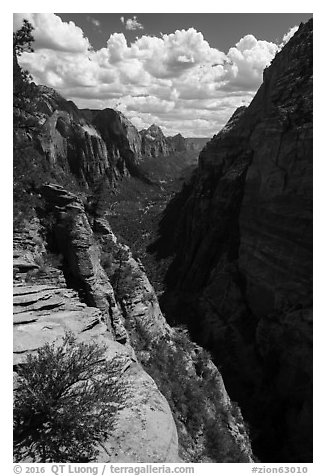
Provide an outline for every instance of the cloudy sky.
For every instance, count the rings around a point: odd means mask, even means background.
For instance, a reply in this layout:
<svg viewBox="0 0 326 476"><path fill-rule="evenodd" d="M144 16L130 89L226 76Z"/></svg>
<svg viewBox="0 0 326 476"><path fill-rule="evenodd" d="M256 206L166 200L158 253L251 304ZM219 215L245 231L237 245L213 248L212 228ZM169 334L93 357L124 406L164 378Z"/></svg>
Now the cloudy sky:
<svg viewBox="0 0 326 476"><path fill-rule="evenodd" d="M21 26L24 17L34 25L34 53L24 53L20 59L21 65L32 73L35 82L53 87L66 98L72 100L81 108L99 108L112 107L121 111L131 120L138 129L147 128L153 123L160 125L167 136L180 132L187 137L210 137L222 127L238 106L249 103L262 81L262 72L278 51L294 33L300 23L308 20L313 14L276 13L266 14L214 14L120 13L89 14L83 13L14 13L14 31Z"/></svg>

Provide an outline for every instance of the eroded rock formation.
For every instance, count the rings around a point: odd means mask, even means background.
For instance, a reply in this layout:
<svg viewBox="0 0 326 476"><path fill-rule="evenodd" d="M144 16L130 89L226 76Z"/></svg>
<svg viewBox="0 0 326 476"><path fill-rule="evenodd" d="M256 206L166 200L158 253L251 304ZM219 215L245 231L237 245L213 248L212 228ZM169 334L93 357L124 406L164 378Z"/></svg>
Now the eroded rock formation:
<svg viewBox="0 0 326 476"><path fill-rule="evenodd" d="M80 111L70 102L63 100L59 101L55 95L56 101L51 109L48 103L48 93L43 86L40 96L40 100L36 103L36 107L45 112L45 121L42 125L38 139L40 149L46 156L52 167L60 167L66 172L70 172L84 185L91 186L95 184L101 179L106 179L110 185L120 177L137 173L137 165L141 157L141 141L139 133L129 120L120 113L111 109L106 109L102 111Z"/></svg>
<svg viewBox="0 0 326 476"><path fill-rule="evenodd" d="M141 131L142 141L142 152L144 156L149 157L157 157L161 155L165 156L169 155L170 151L169 145L167 139L164 135L160 127L154 124L153 124L146 130Z"/></svg>
<svg viewBox="0 0 326 476"><path fill-rule="evenodd" d="M118 356L121 369L120 382L125 394L124 404L115 417L109 437L99 443L97 462L176 462L180 460L178 453L178 437L173 417L167 401L159 391L155 383L143 369L139 363L132 347L127 343L123 345L118 343L113 321L106 319L107 310L112 311L113 302L106 299L114 299L112 287L105 273L100 273L101 267L95 240L85 222L81 225L81 218L85 217L78 199L59 187L49 185L44 191L48 198L51 194L53 206L60 208L60 214L72 212L72 204L75 205L75 221L70 225L76 235L66 233L64 256L69 261L71 254L75 253L75 267L71 270L86 284L89 299L94 301L93 307L81 301L77 292L67 287L64 275L59 269L50 265L44 266L40 259L45 250L40 223L36 220L23 232L15 233L14 252L15 281L14 286L14 367L24 364L27 355L34 352L47 342L59 344L67 331L73 332L79 342L90 342L95 340L99 344L104 344L106 348L106 359L110 362ZM58 216L58 228L62 224Z"/></svg>
<svg viewBox="0 0 326 476"><path fill-rule="evenodd" d="M14 237L14 360L16 365L46 342L60 342L66 329L72 330L81 341L97 340L106 344L108 361L118 355L123 363L121 375L129 402L119 413L113 433L101 443L98 461L135 462L175 462L181 460L207 462L253 462L253 456L247 430L239 407L232 402L224 386L224 380L232 399L237 401L252 426L251 436L258 456L265 461L311 461L311 284L312 52L312 21L303 26L277 56L264 76L264 82L249 108L239 108L222 131L200 153L199 166L192 179L170 205L162 225L167 233L159 250L162 255L176 254L167 277L169 289L161 303L174 324L181 320L189 325L196 340L210 349L217 364L221 365L223 376L200 346L191 342L185 330L168 326L153 288L140 262L133 257L128 246L120 244L107 220L90 214L85 192L101 182L111 190L120 177L139 174L138 166L143 157L167 156L191 146L179 135L167 139L156 125L141 133L120 113L111 109L81 111L50 88L34 86L33 110L23 114L33 123L31 129L15 129L16 141L30 144L52 171L66 180L77 179L82 191L78 194L51 182L48 174L44 188L34 187L32 194L39 194L44 204ZM44 258L50 250L64 259L60 265L44 265Z"/></svg>
<svg viewBox="0 0 326 476"><path fill-rule="evenodd" d="M172 147L174 151L179 152L185 151L189 149L186 139L179 133L169 138L168 138Z"/></svg>
<svg viewBox="0 0 326 476"><path fill-rule="evenodd" d="M15 271L14 294L14 366L23 364L27 355L34 352L46 342L59 344L67 330L72 331L80 342L96 341L106 345L106 357L110 363L117 355L121 364L120 380L125 389L125 403L115 419L113 429L106 440L99 442L98 462L155 462L200 461L249 462L253 459L249 438L239 409L231 401L226 392L221 375L209 358L202 359L202 350L185 337L181 339L183 346L179 346L180 335L168 325L160 309L157 297L140 262L134 259L128 247L119 243L106 220L87 216L82 198L55 184L49 184L40 189L45 202L45 215L35 219L21 231L15 233L14 260ZM190 431L187 421L176 409L172 415L170 406L158 388L162 388L172 398L172 385L179 389L183 383L199 389L206 381L210 390L202 407L213 428L209 431L218 439L213 443L214 457L206 449L205 425L200 419L196 428ZM166 373L168 369L158 370L158 353L174 366L174 356L184 363L180 373ZM56 255L62 255L62 265L46 264L45 258L50 244ZM182 434L183 444L179 446L175 419ZM166 381L172 376L176 380L166 385ZM155 374L157 383L149 374Z"/></svg>
<svg viewBox="0 0 326 476"><path fill-rule="evenodd" d="M166 137L163 133L160 127L153 123L149 128L140 132L142 140L142 144L141 148L143 157L165 157L170 155L176 152L183 152L189 149L186 139L179 133L174 136Z"/></svg>
<svg viewBox="0 0 326 476"><path fill-rule="evenodd" d="M179 462L178 449L178 440L175 424L167 401L159 391L155 383L144 371L138 362L131 345L122 345L114 341L102 319L102 314L99 309L80 302L77 293L65 286L24 283L14 285L14 367L24 364L26 355L34 352L47 342L59 344L67 331L73 332L79 342L95 342L106 345L105 357L109 363L117 356L121 370L119 380L125 394L125 403L115 417L109 437L99 443L99 451L96 461L103 462Z"/></svg>

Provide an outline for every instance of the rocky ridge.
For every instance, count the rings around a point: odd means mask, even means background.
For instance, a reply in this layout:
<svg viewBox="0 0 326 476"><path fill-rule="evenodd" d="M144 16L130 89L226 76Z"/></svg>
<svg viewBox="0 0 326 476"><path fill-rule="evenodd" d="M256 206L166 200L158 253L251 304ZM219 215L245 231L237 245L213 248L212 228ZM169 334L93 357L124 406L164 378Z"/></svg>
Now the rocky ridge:
<svg viewBox="0 0 326 476"><path fill-rule="evenodd" d="M145 157L165 157L170 155L175 152L180 152L185 151L189 148L186 141L180 133L172 137L166 137L163 133L160 127L153 123L149 128L140 132L142 143L141 147L142 149L142 155Z"/></svg>
<svg viewBox="0 0 326 476"><path fill-rule="evenodd" d="M72 115L69 110L71 106L64 103L55 105L58 109L53 110L42 125L38 140L39 146L42 152L46 157L52 167L59 167L75 176L82 185L91 186L95 184L100 180L105 180L112 186L119 177L135 174L137 165L140 159L140 140L138 132L131 122L120 113L111 109L91 113L92 121L88 121L85 117L90 117L85 112L79 111ZM47 95L43 93L43 97Z"/></svg>
<svg viewBox="0 0 326 476"><path fill-rule="evenodd" d="M27 354L34 352L47 342L59 344L67 331L73 332L79 342L88 342L95 341L106 346L106 359L110 362L118 356L120 365L120 381L127 397L126 402L116 417L108 439L99 443L97 462L176 462L180 460L178 454L178 439L175 424L167 401L159 391L155 383L140 365L133 349L126 341L126 332L122 326L124 340L117 331L114 318L119 319L116 302L106 300L115 298L110 292L112 288L105 273L100 273L101 268L94 241L90 246L90 229L86 226L82 230L81 217L82 205L78 198L58 186L46 186L44 192L57 209L61 206L61 214L65 206L67 211L71 213L73 200L77 212L75 232L75 240L65 254L66 260L75 249L76 253L76 267L74 272L86 286L89 300L94 302L94 307L82 302L77 291L67 287L64 272L51 264L44 266L41 260L47 246L42 239L42 227L37 219L23 232L16 232L14 244L14 269L15 273L14 290L14 369L19 365L23 365ZM124 345L116 341L117 337L124 341Z"/></svg>
<svg viewBox="0 0 326 476"><path fill-rule="evenodd" d="M253 457L248 432L239 407L231 401L225 389L221 374L201 347L191 342L184 329L173 329L167 324L156 295L140 262L133 257L128 247L119 243L106 220L97 215L86 198L100 185L112 192L122 177L139 176L139 165L144 157L142 137L128 119L119 112L108 108L102 111L79 110L71 101L67 101L52 89L32 84L28 86L27 101L15 102L14 155L14 174L18 189L20 213L14 239L14 371L24 364L27 355L36 351L46 342L59 344L67 329L75 334L79 342L103 342L107 349L106 357L110 362L118 356L121 364L121 378L128 402L119 413L112 432L99 446L98 461L159 462L193 461L200 462L253 462ZM167 139L156 126L149 131L154 135L154 157L184 150L188 145L180 135Z"/></svg>
<svg viewBox="0 0 326 476"><path fill-rule="evenodd" d="M14 287L14 369L18 365L23 365L27 354L35 351L47 342L59 344L66 331L72 331L77 337L77 342L88 342L95 341L106 345L106 359L110 362L118 356L120 367L120 381L128 397L127 402L115 418L113 430L107 440L99 442L98 462L179 462L177 433L169 406L154 382L144 371L138 362L133 350L129 345L122 345L114 341L103 321L101 311L80 302L77 293L68 288L44 284L16 283Z"/></svg>
<svg viewBox="0 0 326 476"><path fill-rule="evenodd" d="M92 188L103 182L110 188L114 188L119 180L123 177L134 176L145 180L138 166L145 157L161 157L186 150L186 141L180 134L172 138L166 138L158 126L153 125L144 133L139 133L133 124L120 112L109 108L101 110L78 109L72 101L67 101L54 90L45 86L36 86L33 82L30 86L30 108L28 113L15 107L15 115L30 125L15 129L15 141L16 147L20 147L26 142L42 155L56 175L70 175L81 187ZM31 126L31 132L27 131Z"/></svg>
<svg viewBox="0 0 326 476"><path fill-rule="evenodd" d="M213 353L215 360L223 366L223 374L229 393L240 405L254 429L254 449L264 461L312 461L312 395L311 390L312 368L312 82L312 20L301 26L298 31L276 56L269 68L265 70L263 83L249 107L237 110L224 129L207 144L199 156L199 165L190 182L169 205L161 226L162 238L157 245L158 256L177 254L167 276L169 290L162 300L163 309L173 320L187 323L198 341Z"/></svg>
<svg viewBox="0 0 326 476"><path fill-rule="evenodd" d="M179 446L174 418L182 418L177 414L172 415L170 407L152 378L144 370L149 361L156 362L155 350L158 345L169 356L178 351L176 333L166 322L153 289L141 264L134 259L128 247L119 243L106 220L86 216L83 199L55 184L47 184L40 190L46 205L44 215L34 219L23 230L15 232L14 249L14 366L22 365L27 355L34 352L46 342L60 343L67 329L72 331L80 342L96 341L106 345L108 362L118 356L121 366L121 382L125 386L126 404L118 414L112 431L107 440L100 443L97 461L134 462L178 462L181 458L191 461L200 446L194 439L187 449ZM218 451L221 461L253 461L250 444L240 412L233 407L224 387L223 381L215 366L208 359L203 368L207 368L218 400L219 412L212 406L216 431L222 436ZM189 342L188 352L180 350L188 367L186 378L203 380L197 376L196 367L198 348ZM62 265L44 261L50 248L55 256L62 256ZM186 421L179 421L178 426L186 436L188 431ZM197 431L199 440L202 430Z"/></svg>

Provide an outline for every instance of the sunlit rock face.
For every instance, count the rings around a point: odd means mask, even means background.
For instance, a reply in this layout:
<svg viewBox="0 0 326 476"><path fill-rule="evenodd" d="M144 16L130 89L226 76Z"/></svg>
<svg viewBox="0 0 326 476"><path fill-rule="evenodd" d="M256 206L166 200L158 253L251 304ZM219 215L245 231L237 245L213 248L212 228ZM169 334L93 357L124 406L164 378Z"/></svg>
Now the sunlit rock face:
<svg viewBox="0 0 326 476"><path fill-rule="evenodd" d="M154 124L153 124L146 130L141 130L142 142L142 154L146 157L151 157L168 156L172 152L172 148L168 140L164 135L160 127Z"/></svg>
<svg viewBox="0 0 326 476"><path fill-rule="evenodd" d="M168 403L155 384L139 363L131 346L121 344L113 340L111 335L102 319L101 312L98 308L88 306L80 301L77 294L62 283L44 284L16 282L14 286L14 369L18 365L24 365L27 356L34 353L46 343L60 345L67 331L74 334L78 343L97 343L105 347L105 358L109 364L118 360L120 371L119 379L120 389L124 395L124 402L113 421L108 421L108 437L98 441L98 453L95 461L100 462L176 462L180 461L178 453L178 437L175 424ZM13 380L16 382L16 373Z"/></svg>
<svg viewBox="0 0 326 476"><path fill-rule="evenodd" d="M170 136L166 137L163 133L160 127L153 123L148 129L143 129L140 133L142 140L141 150L143 157L164 157L180 152L184 152L191 149L185 138L179 133L174 136Z"/></svg>
<svg viewBox="0 0 326 476"><path fill-rule="evenodd" d="M111 284L101 265L101 249L88 220L81 199L58 185L48 184L41 191L48 204L48 212L52 214L53 232L52 243L55 238L65 261L64 272L53 264L42 264L48 245L44 239L45 231L39 220L35 218L20 231L14 233L14 283L13 292L14 316L13 345L14 386L18 386L17 367L25 364L28 355L33 354L46 343L60 345L67 331L73 333L78 343L96 343L104 347L107 363L114 365L119 364L119 386L124 397L120 409L114 416L114 421L108 421L108 436L98 441L98 452L95 462L169 462L180 462L177 430L170 407L154 381L144 370L127 338L127 333L121 322L121 310L116 301ZM80 299L80 293L71 287L71 280L67 279L67 272L72 276L80 289L84 289L84 300ZM159 327L152 316L151 329ZM161 313L163 324L168 327Z"/></svg>
<svg viewBox="0 0 326 476"><path fill-rule="evenodd" d="M100 181L106 180L110 186L123 176L137 175L137 166L141 159L141 136L131 122L120 112L110 109L100 110L79 110L73 102L66 100L50 87L33 85L33 119L38 121L38 127L37 134L34 134L35 146L45 157L50 167L57 169L61 169L64 174L71 173L82 186L91 187Z"/></svg>
<svg viewBox="0 0 326 476"><path fill-rule="evenodd" d="M167 277L169 289L162 301L164 310L175 320L182 320L189 323L196 338L213 352L218 363L222 365L227 388L233 398L237 400L255 428L254 447L263 461L312 461L311 436L312 264L312 20L301 26L298 31L276 56L269 68L265 70L263 83L249 107L238 109L223 130L206 145L199 157L199 165L190 182L170 204L162 223L162 239L158 246L159 255L175 253L175 258Z"/></svg>
<svg viewBox="0 0 326 476"><path fill-rule="evenodd" d="M190 461L253 462L253 457L249 437L239 408L232 403L226 391L221 374L209 358L202 360L202 349L168 325L162 312L154 290L141 263L134 258L128 246L120 243L105 218L92 218L85 212L85 199L59 185L48 183L39 190L44 200L44 212L40 219L36 217L14 234L14 372L26 361L27 356L34 353L46 343L60 344L67 331L74 334L78 342L95 342L105 346L105 357L109 363L119 361L119 382L123 397L123 405L110 424L110 433L99 442L97 462L169 462ZM169 405L176 386L189 385L199 389L209 381L210 396L203 392L203 401L186 401L183 405L190 413L195 405L199 405L200 411L209 413L217 440L214 459L206 451L207 442L203 436L205 425L201 424L194 436L183 416ZM175 355L186 363L179 374L165 368L161 369L156 357L158 346L165 358ZM183 442L179 446L176 422ZM151 372L147 373L148 361L152 361ZM171 375L178 380L169 382ZM15 386L19 382L15 372ZM55 253L48 256L49 248Z"/></svg>
<svg viewBox="0 0 326 476"><path fill-rule="evenodd" d="M180 458L188 462L253 462L253 456L249 437L240 409L229 399L220 373L209 357L179 329L173 330L166 321L153 288L141 263L133 257L129 248L118 241L105 217L96 215L89 199L99 184L111 194L121 178L139 174L138 165L142 159L140 137L133 125L119 112L107 109L103 111L78 110L74 104L65 100L54 90L33 85L29 112L17 111L17 119L31 120L31 128L15 127L15 159L20 167L16 179L23 189L25 177L35 167L36 187L27 195L26 207L20 206L14 241L14 370L25 362L26 357L48 342L59 344L67 331L73 332L80 342L94 341L105 344L109 362L117 355L123 364L121 378L125 389L126 403L114 422L114 429L105 441L100 442L98 461L137 462L179 462ZM183 138L167 139L171 151L183 151ZM22 155L28 154L30 161L22 162ZM169 362L169 369L160 364Z"/></svg>
<svg viewBox="0 0 326 476"><path fill-rule="evenodd" d="M15 337L14 360L16 366L46 342L60 341L66 329L73 331L81 341L94 339L106 344L108 360L117 355L124 361L123 378L129 403L120 414L113 434L101 444L98 461L134 462L179 462L180 454L185 461L253 462L251 445L241 412L250 423L254 452L262 461L311 462L311 358L312 292L311 288L312 164L312 22L307 22L276 57L264 76L264 82L250 106L238 109L223 130L208 143L200 155L198 168L191 180L169 206L162 225L164 244L161 255L174 254L175 258L167 277L168 289L160 304L140 262L133 257L128 247L119 243L106 219L92 216L87 212L86 191L104 180L109 189L123 177L137 174L142 157L166 156L184 148L182 136L167 138L155 124L141 134L120 112L111 109L81 111L50 88L35 86L34 117L38 124L34 132L14 131L24 140L34 144L48 165L66 179L75 178L83 188L80 196L67 188L49 182L39 192L51 219L44 230L36 217L15 237L14 248L14 333ZM203 409L211 415L216 442L214 459L205 452L204 427L191 436L187 419ZM188 416L170 406L158 389L163 380L167 396L195 386L200 396L186 408ZM180 331L168 326L165 315L175 324L180 320L189 324L194 339L210 350L221 371L206 357L205 363L200 362L201 348L183 336L184 348L180 346ZM173 368L186 361L176 381L169 381L172 369L154 367L154 381L144 369L152 357L157 361L174 354ZM64 257L64 272L52 265L44 271L40 262L51 246ZM175 422L183 442L179 446ZM231 399L239 403L241 410L232 403Z"/></svg>

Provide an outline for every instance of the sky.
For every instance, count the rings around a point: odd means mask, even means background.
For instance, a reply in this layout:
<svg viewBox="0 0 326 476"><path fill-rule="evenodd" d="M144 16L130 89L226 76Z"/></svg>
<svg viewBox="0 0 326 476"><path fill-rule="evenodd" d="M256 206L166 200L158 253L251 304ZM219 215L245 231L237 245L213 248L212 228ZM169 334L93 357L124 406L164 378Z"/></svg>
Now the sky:
<svg viewBox="0 0 326 476"><path fill-rule="evenodd" d="M236 108L242 105L248 105L262 82L263 70L295 32L301 22L307 21L313 14L305 13L179 13L16 13L14 17L14 31L21 26L24 17L34 25L34 53L23 53L20 59L21 65L30 71L35 82L53 87L66 98L74 101L78 107L100 109L111 107L124 113L140 131L154 123L160 126L166 135L173 135L180 132L186 137L211 137L223 127Z"/></svg>

